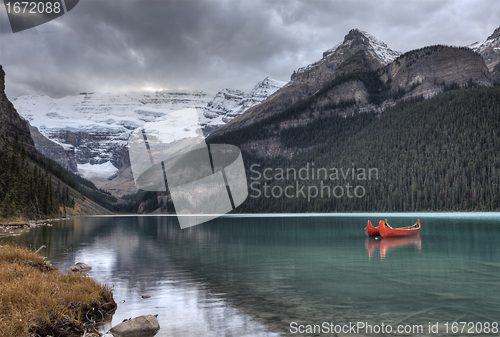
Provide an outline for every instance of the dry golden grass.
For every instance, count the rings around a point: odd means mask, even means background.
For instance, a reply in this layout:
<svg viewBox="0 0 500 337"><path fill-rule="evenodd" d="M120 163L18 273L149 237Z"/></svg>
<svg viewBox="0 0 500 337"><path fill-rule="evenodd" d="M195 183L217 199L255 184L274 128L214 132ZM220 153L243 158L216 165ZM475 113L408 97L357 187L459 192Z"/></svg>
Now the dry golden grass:
<svg viewBox="0 0 500 337"><path fill-rule="evenodd" d="M110 289L97 283L89 277L81 274L64 274L46 264L41 256L25 248L9 246L2 246L0 250L0 330L2 336L25 336L68 335L78 333L83 333L83 322L93 318L99 318L106 313L114 310L116 306Z"/></svg>

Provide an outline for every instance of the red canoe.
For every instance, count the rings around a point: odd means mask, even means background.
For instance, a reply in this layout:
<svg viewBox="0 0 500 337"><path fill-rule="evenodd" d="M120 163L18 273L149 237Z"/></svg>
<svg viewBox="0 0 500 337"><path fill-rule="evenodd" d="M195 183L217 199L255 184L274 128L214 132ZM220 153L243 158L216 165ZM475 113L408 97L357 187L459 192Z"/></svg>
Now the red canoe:
<svg viewBox="0 0 500 337"><path fill-rule="evenodd" d="M413 226L404 227L400 228L393 228L388 224L387 219L384 221L380 220L379 225L379 230L380 234L383 238L396 237L406 236L419 234L421 228L421 224L419 218Z"/></svg>
<svg viewBox="0 0 500 337"><path fill-rule="evenodd" d="M373 226L370 220L368 220L368 224L364 229L367 236L370 237L379 236L379 227L373 227Z"/></svg>

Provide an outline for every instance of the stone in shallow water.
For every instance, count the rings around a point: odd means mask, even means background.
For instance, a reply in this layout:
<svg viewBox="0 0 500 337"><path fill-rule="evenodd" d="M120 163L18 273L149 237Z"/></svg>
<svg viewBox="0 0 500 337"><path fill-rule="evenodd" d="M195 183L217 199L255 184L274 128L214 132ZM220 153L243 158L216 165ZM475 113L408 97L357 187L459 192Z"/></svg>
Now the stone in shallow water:
<svg viewBox="0 0 500 337"><path fill-rule="evenodd" d="M88 265L84 263L79 262L79 263L70 267L69 268L70 271L77 272L87 272L91 270L92 268Z"/></svg>
<svg viewBox="0 0 500 337"><path fill-rule="evenodd" d="M147 315L145 316L140 316L123 322L110 329L110 331L114 337L147 337L156 335L156 334L160 328L159 323L157 319L157 315Z"/></svg>

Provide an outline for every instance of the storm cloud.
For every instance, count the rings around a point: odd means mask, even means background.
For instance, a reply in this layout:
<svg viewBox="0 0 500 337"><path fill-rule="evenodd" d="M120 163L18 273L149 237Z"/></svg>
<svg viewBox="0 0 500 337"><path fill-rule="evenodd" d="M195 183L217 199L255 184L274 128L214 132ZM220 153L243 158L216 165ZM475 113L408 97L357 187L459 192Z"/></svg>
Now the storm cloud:
<svg viewBox="0 0 500 337"><path fill-rule="evenodd" d="M353 1L250 0L246 1L226 0L82 0L70 13L43 25L13 35L4 7L0 6L0 62L7 74L6 89L9 99L28 94L45 94L55 98L82 92L118 92L161 88L171 90L203 90L212 94L226 87L247 91L266 76L287 82L295 69L316 61L322 57L322 52L341 42L350 29L357 28L368 32L386 43L390 48L403 52L429 45L442 44L463 46L487 38L500 24L500 6L496 0L462 1L448 1L420 0L406 2L361 0Z"/></svg>

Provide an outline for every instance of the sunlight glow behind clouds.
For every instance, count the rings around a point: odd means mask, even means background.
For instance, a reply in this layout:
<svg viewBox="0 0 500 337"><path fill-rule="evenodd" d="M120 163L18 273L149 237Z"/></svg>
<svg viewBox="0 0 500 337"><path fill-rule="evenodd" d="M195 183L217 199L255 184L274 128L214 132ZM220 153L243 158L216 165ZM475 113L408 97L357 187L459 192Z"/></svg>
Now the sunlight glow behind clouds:
<svg viewBox="0 0 500 337"><path fill-rule="evenodd" d="M84 0L69 13L51 22L23 32L11 34L4 7L0 5L0 62L7 74L7 93L10 99L27 94L46 94L56 98L85 91L100 92L139 90L143 87L198 90L214 93L226 87L247 91L266 76L287 82L294 70L316 61L322 57L322 52L341 42L350 29L357 28L364 30L383 41L391 48L402 52L432 44L467 45L486 38L500 25L500 7L496 0L462 1L443 1L417 0L409 2L391 1L374 2L369 0L341 1L302 0L288 1L204 1Z"/></svg>

